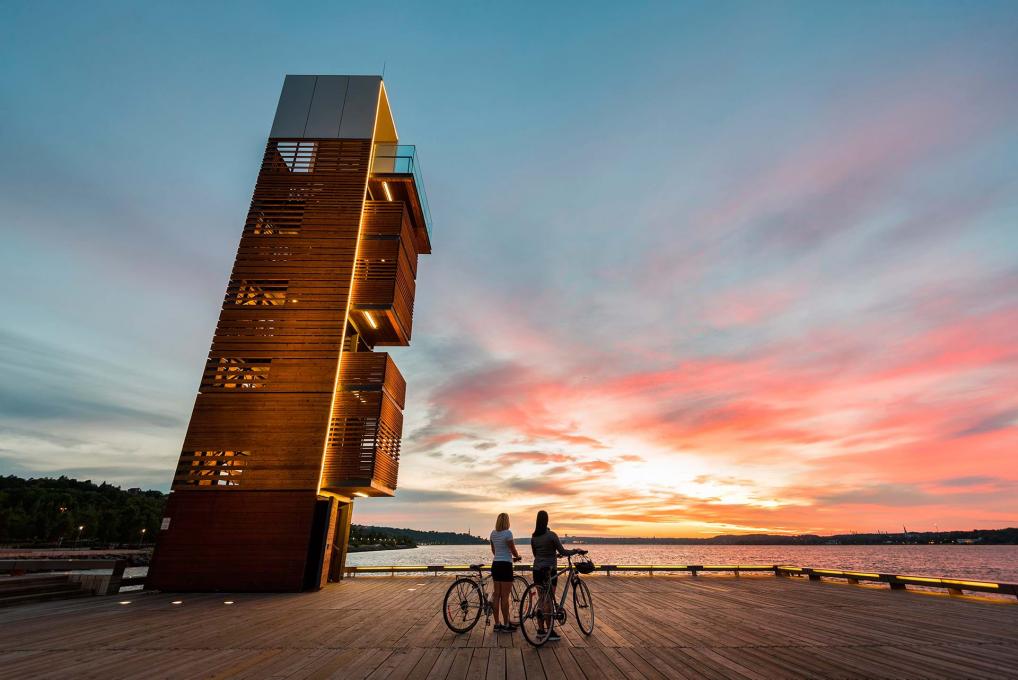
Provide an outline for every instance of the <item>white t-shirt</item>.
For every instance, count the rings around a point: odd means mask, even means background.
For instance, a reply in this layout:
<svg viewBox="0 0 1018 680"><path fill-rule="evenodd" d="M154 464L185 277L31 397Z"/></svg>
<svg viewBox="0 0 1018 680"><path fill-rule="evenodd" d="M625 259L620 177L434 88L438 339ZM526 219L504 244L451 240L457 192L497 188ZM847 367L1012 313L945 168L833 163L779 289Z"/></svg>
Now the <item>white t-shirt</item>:
<svg viewBox="0 0 1018 680"><path fill-rule="evenodd" d="M513 535L511 531L507 529L502 531L493 531L490 536L490 540L494 550L493 562L512 562L512 555L508 543L513 540Z"/></svg>

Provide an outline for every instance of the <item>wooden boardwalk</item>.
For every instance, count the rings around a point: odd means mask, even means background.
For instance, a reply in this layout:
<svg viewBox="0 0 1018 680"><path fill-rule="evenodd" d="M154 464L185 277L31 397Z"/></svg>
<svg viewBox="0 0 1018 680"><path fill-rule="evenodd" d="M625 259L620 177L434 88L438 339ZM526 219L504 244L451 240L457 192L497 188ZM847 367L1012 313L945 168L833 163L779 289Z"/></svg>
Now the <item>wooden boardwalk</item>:
<svg viewBox="0 0 1018 680"><path fill-rule="evenodd" d="M593 576L586 579L594 595L597 617L595 633L588 639L567 623L562 640L535 651L517 633L496 635L480 625L468 635L457 636L445 629L439 607L451 579L443 576L356 577L317 593L256 595L175 595L144 593L33 605L0 611L0 678L175 677L496 679L503 680L626 678L730 678L753 679L793 677L882 678L1018 678L1018 603L1008 602L764 576L681 576Z"/></svg>

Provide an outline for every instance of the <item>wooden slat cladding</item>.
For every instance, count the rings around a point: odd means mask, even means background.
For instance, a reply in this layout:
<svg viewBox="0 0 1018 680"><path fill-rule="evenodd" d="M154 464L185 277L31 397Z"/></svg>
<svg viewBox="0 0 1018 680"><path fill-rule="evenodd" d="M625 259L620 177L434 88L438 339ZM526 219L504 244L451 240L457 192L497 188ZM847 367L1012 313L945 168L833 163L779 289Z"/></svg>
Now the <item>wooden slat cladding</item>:
<svg viewBox="0 0 1018 680"><path fill-rule="evenodd" d="M431 254L430 236L428 232L424 213L415 179L412 173L383 173L372 174L372 184L378 187L378 191L373 190L373 194L376 198L384 195L385 191L382 185L386 184L395 201L406 206L414 235L415 249L421 254Z"/></svg>
<svg viewBox="0 0 1018 680"><path fill-rule="evenodd" d="M246 490L305 489L316 490L321 466L324 440L329 421L328 414L332 398L331 391L296 393L266 391L212 392L199 394L183 447L185 451L218 450L222 449L250 451L245 471L236 488ZM197 492L220 489L204 487L192 488L176 481L172 489ZM222 490L230 493L232 487Z"/></svg>
<svg viewBox="0 0 1018 680"><path fill-rule="evenodd" d="M341 493L362 493L370 495L391 495L396 487L403 418L402 413L390 398L380 392L364 392L344 391L336 396L336 405L341 414L332 421L328 445L333 454L327 457L323 478L323 488Z"/></svg>
<svg viewBox="0 0 1018 680"><path fill-rule="evenodd" d="M389 494L396 488L402 429L402 411L405 401L405 382L391 358L385 353L365 352L344 355L340 373L340 389L336 396L333 419L330 428L323 478L323 488L345 493Z"/></svg>
<svg viewBox="0 0 1018 680"><path fill-rule="evenodd" d="M389 239L398 240L408 259L414 276L416 276L419 252L417 252L412 225L409 214L404 203L395 201L387 201L367 200L365 204L362 237L366 239Z"/></svg>
<svg viewBox="0 0 1018 680"><path fill-rule="evenodd" d="M349 391L381 391L391 398L400 409L404 409L405 401L406 382L389 354L382 352L358 352L344 355L340 373L340 388Z"/></svg>
<svg viewBox="0 0 1018 680"><path fill-rule="evenodd" d="M369 140L272 140L268 142L218 324L185 441L173 488L183 493L317 489L352 278L371 147ZM244 451L243 462L232 462L227 470L195 458L195 452Z"/></svg>
<svg viewBox="0 0 1018 680"><path fill-rule="evenodd" d="M355 311L370 313L375 324L361 324L361 330L370 345L408 345L410 341L418 254L409 214L404 203L399 201L368 201L365 205L364 227L354 275L355 283L351 304Z"/></svg>
<svg viewBox="0 0 1018 680"><path fill-rule="evenodd" d="M415 289L415 282L406 258L397 242L365 240L361 245L355 272L355 286L351 302L354 309L382 312L375 317L390 320L393 329L379 328L373 339L375 345L408 345L410 340Z"/></svg>

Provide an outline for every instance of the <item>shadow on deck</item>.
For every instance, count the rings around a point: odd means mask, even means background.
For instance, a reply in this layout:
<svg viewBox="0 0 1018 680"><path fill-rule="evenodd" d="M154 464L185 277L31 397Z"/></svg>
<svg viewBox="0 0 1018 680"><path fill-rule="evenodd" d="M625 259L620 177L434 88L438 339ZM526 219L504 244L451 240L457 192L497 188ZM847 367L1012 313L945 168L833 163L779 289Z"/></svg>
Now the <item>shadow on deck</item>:
<svg viewBox="0 0 1018 680"><path fill-rule="evenodd" d="M439 606L451 579L437 576L356 577L318 593L294 594L173 595L142 593L34 605L0 611L0 677L147 677L402 678L483 678L512 679L865 677L869 678L1018 677L1018 604L1001 600L894 591L864 586L781 579L770 576L593 576L586 579L594 595L597 618L594 635L585 638L571 622L561 629L563 640L534 651L519 635L494 634L481 624L467 635L456 636L445 628Z"/></svg>

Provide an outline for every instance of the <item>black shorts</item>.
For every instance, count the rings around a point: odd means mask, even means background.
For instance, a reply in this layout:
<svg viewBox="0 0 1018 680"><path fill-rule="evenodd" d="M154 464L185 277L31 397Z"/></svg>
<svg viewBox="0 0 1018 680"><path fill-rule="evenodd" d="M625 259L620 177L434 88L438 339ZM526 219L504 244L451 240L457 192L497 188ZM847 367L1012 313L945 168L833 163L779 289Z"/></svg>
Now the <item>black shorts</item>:
<svg viewBox="0 0 1018 680"><path fill-rule="evenodd" d="M512 582L514 577L513 570L513 566L511 562L500 561L492 562L491 571L492 577L495 582Z"/></svg>
<svg viewBox="0 0 1018 680"><path fill-rule="evenodd" d="M548 583L550 574L555 574L551 579L551 586L553 590L557 585L557 570L550 567L546 567L533 570L533 580L535 584L541 585L545 585Z"/></svg>

